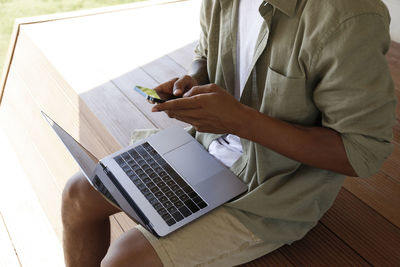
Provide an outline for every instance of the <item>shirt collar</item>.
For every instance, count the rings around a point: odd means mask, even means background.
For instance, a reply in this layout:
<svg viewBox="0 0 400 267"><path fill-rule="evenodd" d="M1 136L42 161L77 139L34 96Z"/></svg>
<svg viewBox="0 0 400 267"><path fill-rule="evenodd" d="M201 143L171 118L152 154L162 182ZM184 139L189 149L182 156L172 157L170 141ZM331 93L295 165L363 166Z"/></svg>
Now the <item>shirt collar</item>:
<svg viewBox="0 0 400 267"><path fill-rule="evenodd" d="M266 1L263 1L269 3L290 17L294 15L296 9L297 1L299 0L270 0Z"/></svg>

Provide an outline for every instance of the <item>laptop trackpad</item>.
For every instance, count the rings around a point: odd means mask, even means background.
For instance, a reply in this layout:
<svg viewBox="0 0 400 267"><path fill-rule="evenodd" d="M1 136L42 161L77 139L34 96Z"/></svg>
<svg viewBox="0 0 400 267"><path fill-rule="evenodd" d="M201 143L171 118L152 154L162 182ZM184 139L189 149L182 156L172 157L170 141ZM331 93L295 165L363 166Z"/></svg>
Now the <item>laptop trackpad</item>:
<svg viewBox="0 0 400 267"><path fill-rule="evenodd" d="M207 179L208 178L213 176L225 168L196 141L192 141L184 145L163 155L164 157L178 173L188 181L192 186Z"/></svg>

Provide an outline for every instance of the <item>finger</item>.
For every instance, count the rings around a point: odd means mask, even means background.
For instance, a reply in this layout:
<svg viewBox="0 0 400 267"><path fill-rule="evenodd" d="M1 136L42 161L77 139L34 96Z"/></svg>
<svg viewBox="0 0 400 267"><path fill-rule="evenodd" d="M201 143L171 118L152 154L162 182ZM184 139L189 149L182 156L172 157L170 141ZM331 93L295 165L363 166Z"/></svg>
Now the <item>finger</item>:
<svg viewBox="0 0 400 267"><path fill-rule="evenodd" d="M198 84L197 83L191 76L187 75L186 75L181 78L177 80L174 84L173 89L173 94L176 96L182 96L182 94L189 90L194 86Z"/></svg>
<svg viewBox="0 0 400 267"><path fill-rule="evenodd" d="M181 110L165 111L169 117L176 118L178 117L183 118L187 118L193 120L198 120L208 118L206 117L207 115L201 110L203 109L188 109L184 110Z"/></svg>
<svg viewBox="0 0 400 267"><path fill-rule="evenodd" d="M161 92L169 94L172 94L173 90L174 84L179 78L174 78L169 81L163 83L154 88L157 92Z"/></svg>
<svg viewBox="0 0 400 267"><path fill-rule="evenodd" d="M152 112L156 112L170 110L183 110L199 108L200 106L199 102L197 97L192 97L190 98L183 98L171 100L156 105L152 108Z"/></svg>
<svg viewBox="0 0 400 267"><path fill-rule="evenodd" d="M173 118L180 121L187 123L195 127L196 130L200 128L206 128L203 124L201 120L195 118L187 117L183 117L177 116Z"/></svg>
<svg viewBox="0 0 400 267"><path fill-rule="evenodd" d="M184 97L188 97L197 95L202 94L216 92L217 88L218 87L214 84L206 84L208 85L196 86L192 87L189 91L184 94Z"/></svg>

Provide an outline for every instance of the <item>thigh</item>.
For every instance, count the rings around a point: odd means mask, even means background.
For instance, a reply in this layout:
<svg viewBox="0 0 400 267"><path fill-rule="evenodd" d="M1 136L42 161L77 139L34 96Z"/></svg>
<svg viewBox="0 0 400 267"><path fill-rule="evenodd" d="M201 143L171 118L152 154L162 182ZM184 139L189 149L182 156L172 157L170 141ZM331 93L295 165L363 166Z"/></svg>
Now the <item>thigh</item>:
<svg viewBox="0 0 400 267"><path fill-rule="evenodd" d="M250 231L223 207L221 207L191 223L166 237L158 239L141 226L136 226L143 234L151 244L161 260L164 266L233 266L245 263L251 261L268 253L282 246L283 244L268 243L261 240Z"/></svg>

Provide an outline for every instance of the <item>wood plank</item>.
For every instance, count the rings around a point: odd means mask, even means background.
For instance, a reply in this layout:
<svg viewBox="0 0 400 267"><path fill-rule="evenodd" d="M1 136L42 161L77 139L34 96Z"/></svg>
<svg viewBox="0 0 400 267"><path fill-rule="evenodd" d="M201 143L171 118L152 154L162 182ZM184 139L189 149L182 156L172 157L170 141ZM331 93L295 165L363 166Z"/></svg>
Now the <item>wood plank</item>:
<svg viewBox="0 0 400 267"><path fill-rule="evenodd" d="M0 249L1 253L0 262L0 266L17 267L21 266L20 265L17 254L16 255L15 249L9 235L8 231L4 222L2 215L0 211Z"/></svg>
<svg viewBox="0 0 400 267"><path fill-rule="evenodd" d="M302 240L296 242L291 245L287 245L278 250L296 266L369 266L369 264L352 249L351 246L348 246L326 227L322 224L320 222L316 227L309 232Z"/></svg>
<svg viewBox="0 0 400 267"><path fill-rule="evenodd" d="M164 128L168 127L172 125L176 125L182 127L186 127L187 124L174 120L170 119L165 113L154 113L150 111L153 105L144 100L143 96L142 96L132 89L136 85L141 85L149 88L153 88L159 84L152 76L152 73L148 74L141 68L137 68L131 71L130 71L125 74L118 77L112 79L112 81L121 91L143 114L147 119L153 122L156 128ZM168 68L174 69L174 64Z"/></svg>
<svg viewBox="0 0 400 267"><path fill-rule="evenodd" d="M19 97L19 88L23 88L24 85L19 78L12 77L14 73L10 73L7 85L7 91L5 92L4 99L0 111L0 119L1 125L8 125L5 129L6 133L18 156L22 166L24 167L26 173L29 173L29 177L32 185L39 199L40 203L55 231L60 238L62 232L61 223L61 214L57 204L61 202L60 193L60 189L55 182L51 173L48 168L46 163L31 140L29 127L30 121L25 119L25 114L21 114L22 110L17 104L23 105L23 108L28 107L24 98ZM20 101L15 102L20 99Z"/></svg>
<svg viewBox="0 0 400 267"><path fill-rule="evenodd" d="M400 43L397 43L392 41L391 44L390 48L386 56L392 75L394 80L397 85L400 85Z"/></svg>
<svg viewBox="0 0 400 267"><path fill-rule="evenodd" d="M163 56L163 57L142 66L142 69L147 73L158 83L162 83L167 81L173 78L182 76L186 74L187 70L182 67L175 62L169 57L167 56ZM170 67L173 66L172 68Z"/></svg>
<svg viewBox="0 0 400 267"><path fill-rule="evenodd" d="M400 145L400 122L397 122L395 126L393 128L393 143L395 143L399 145Z"/></svg>
<svg viewBox="0 0 400 267"><path fill-rule="evenodd" d="M254 260L251 262L239 266L246 267L266 267L271 266L276 267L283 266L287 267L292 266L296 266L296 265L292 263L278 250L276 250L258 259Z"/></svg>
<svg viewBox="0 0 400 267"><path fill-rule="evenodd" d="M321 220L321 223L331 230L336 236L344 241L362 257L373 265L380 266L397 266L400 261L400 229L392 224L379 214L345 189L342 189L332 207L324 216ZM323 241L318 241L317 244L324 244ZM339 256L340 252L334 254Z"/></svg>
<svg viewBox="0 0 400 267"><path fill-rule="evenodd" d="M169 57L177 63L184 69L187 71L189 71L191 64L195 54L194 50L197 44L197 41L188 44L172 52L167 55Z"/></svg>
<svg viewBox="0 0 400 267"><path fill-rule="evenodd" d="M400 145L395 143L394 144L394 151L384 163L381 170L384 173L391 177L397 181L400 182Z"/></svg>
<svg viewBox="0 0 400 267"><path fill-rule="evenodd" d="M345 180L344 187L358 198L375 210L375 211L379 213L389 221L398 227L400 227L400 183L380 171L378 174L368 178L352 178L350 177Z"/></svg>
<svg viewBox="0 0 400 267"><path fill-rule="evenodd" d="M13 252L17 254L20 262L22 266L64 266L61 244L56 235L43 211L28 179L21 167L15 154L11 146L3 133L2 129L0 129L0 146L2 149L0 153L0 159L2 163L2 179L0 179L0 208L4 222L6 226L14 247ZM1 264L2 255L0 259L0 266L9 266ZM38 240L42 241L38 247ZM0 236L0 243L3 241ZM4 254L2 249L0 253Z"/></svg>

